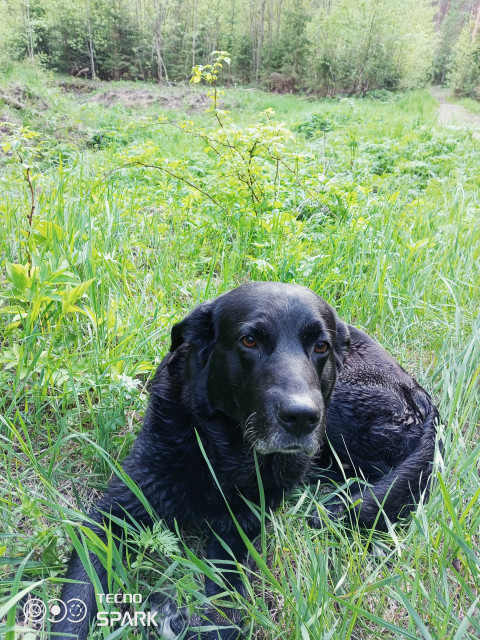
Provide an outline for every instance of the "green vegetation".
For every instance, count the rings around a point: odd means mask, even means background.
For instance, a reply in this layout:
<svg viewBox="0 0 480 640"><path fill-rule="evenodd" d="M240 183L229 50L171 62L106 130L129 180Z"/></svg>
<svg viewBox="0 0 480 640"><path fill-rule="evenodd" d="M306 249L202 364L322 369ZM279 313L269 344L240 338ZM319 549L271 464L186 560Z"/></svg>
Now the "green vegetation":
<svg viewBox="0 0 480 640"><path fill-rule="evenodd" d="M308 285L334 305L341 317L373 334L434 396L442 416L443 455L437 456L438 479L430 501L419 506L412 520L384 535L351 530L327 519L323 530L309 530L303 515L324 501L326 488L301 487L276 514L259 513L270 525L262 539L256 578L240 606L248 613L248 638L329 639L413 638L458 640L479 637L480 544L479 419L480 296L479 143L459 128L434 130L436 102L424 91L395 94L380 90L369 97L316 100L231 88L220 99L221 110L208 111L204 86L160 88L128 83L90 85L12 66L1 82L1 124L0 279L0 626L0 634L11 640L22 630L19 600L28 591L46 600L56 594L71 539L82 540L78 516L105 485L135 439L147 401L147 383L168 347L170 327L196 304L250 279L271 279ZM158 523L152 531L130 531L126 563L117 562L115 546L99 549L110 569L110 591L141 592L173 590L192 608L202 602L203 555L194 535L179 540ZM114 637L134 637L126 629Z"/></svg>
<svg viewBox="0 0 480 640"><path fill-rule="evenodd" d="M480 20L480 3L476 0L440 0L437 2L436 27L438 34L438 45L434 67L434 78L436 82L442 83L446 82L456 95L480 99L480 38L479 34Z"/></svg>
<svg viewBox="0 0 480 640"><path fill-rule="evenodd" d="M480 114L480 103L477 101L471 98L462 98L457 101L469 111L475 114Z"/></svg>
<svg viewBox="0 0 480 640"><path fill-rule="evenodd" d="M480 98L480 39L478 36L478 30L479 24L471 21L463 28L453 50L451 66L449 77L449 85L457 95L464 96L471 98ZM480 12L478 18L480 22Z"/></svg>
<svg viewBox="0 0 480 640"><path fill-rule="evenodd" d="M39 64L48 69L78 77L108 80L139 80L170 84L189 80L192 66L211 63L211 50L228 50L232 57L232 64L224 80L229 85L248 83L282 93L305 91L318 95L361 94L374 90L403 90L422 86L431 79L436 84L448 84L457 96L480 98L480 4L479 0L296 0L114 0L0 0L0 72L19 60Z"/></svg>
<svg viewBox="0 0 480 640"><path fill-rule="evenodd" d="M277 91L288 92L297 87L328 95L338 92L356 93L381 88L409 88L423 84L431 70L435 53L434 10L429 0L339 0L318 2L311 0L201 0L0 0L2 23L0 27L0 66L11 60L35 60L55 71L105 79L153 79L161 83L187 80L195 64L207 64L212 50L229 50L233 61L226 81L267 85Z"/></svg>

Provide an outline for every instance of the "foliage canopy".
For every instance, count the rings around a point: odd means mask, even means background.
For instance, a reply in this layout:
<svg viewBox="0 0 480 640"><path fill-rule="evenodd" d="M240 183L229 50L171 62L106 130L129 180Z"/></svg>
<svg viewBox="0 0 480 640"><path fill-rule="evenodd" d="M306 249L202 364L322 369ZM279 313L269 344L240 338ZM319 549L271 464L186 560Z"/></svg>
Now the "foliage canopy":
<svg viewBox="0 0 480 640"><path fill-rule="evenodd" d="M223 49L231 52L233 62L226 81L245 83L272 83L272 74L280 74L290 80L290 88L304 88L325 94L363 92L374 89L415 87L425 82L432 67L435 52L434 11L429 0L335 0L318 2L311 0L175 0L0 0L0 8L5 19L0 26L0 42L5 42L0 60L29 58L63 73L81 73L106 79L156 79L162 82L188 80L192 66L210 63L210 51Z"/></svg>

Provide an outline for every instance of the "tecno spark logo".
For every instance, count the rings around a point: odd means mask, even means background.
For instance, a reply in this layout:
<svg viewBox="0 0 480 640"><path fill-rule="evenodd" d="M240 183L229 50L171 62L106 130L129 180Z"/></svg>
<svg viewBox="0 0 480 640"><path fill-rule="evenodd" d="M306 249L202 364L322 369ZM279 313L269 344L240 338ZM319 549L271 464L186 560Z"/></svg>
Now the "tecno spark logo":
<svg viewBox="0 0 480 640"><path fill-rule="evenodd" d="M118 624L122 626L132 626L136 627L140 626L147 627L153 626L157 627L158 623L155 619L159 611L150 612L136 611L122 613L118 611L99 611L96 616L98 626L112 626ZM142 604L142 594L116 593L118 594L96 594L100 603L117 604Z"/></svg>
<svg viewBox="0 0 480 640"><path fill-rule="evenodd" d="M87 608L84 602L78 598L74 598L65 602L57 598L51 599L46 604L38 598L32 598L23 607L26 624L39 624L46 619L53 624L67 619L70 623L80 623L87 617ZM159 623L154 619L158 615L158 611L151 612L135 611L121 613L117 611L97 611L96 618L98 626L113 626L117 624L130 626L157 627ZM142 596L138 594L116 593L118 594L97 594L99 602L107 605L116 604L142 604Z"/></svg>
<svg viewBox="0 0 480 640"><path fill-rule="evenodd" d="M84 602L78 598L74 598L65 602L57 598L51 599L46 604L41 600L37 598L32 598L25 603L23 610L25 620L28 624L39 623L46 619L51 622L60 622L66 619L70 622L74 623L78 623L84 620L87 614L87 608Z"/></svg>

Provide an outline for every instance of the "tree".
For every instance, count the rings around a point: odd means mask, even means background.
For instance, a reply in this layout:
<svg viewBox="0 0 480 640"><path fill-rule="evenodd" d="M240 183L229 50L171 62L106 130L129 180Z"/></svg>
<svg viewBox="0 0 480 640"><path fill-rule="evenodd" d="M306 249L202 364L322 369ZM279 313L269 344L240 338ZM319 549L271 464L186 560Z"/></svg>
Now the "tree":
<svg viewBox="0 0 480 640"><path fill-rule="evenodd" d="M448 33L452 33L454 42L469 19L474 20L471 34L480 28L480 0L412 0L267 0L79 0L0 0L6 6L0 30L9 44L12 58L40 59L47 67L68 73L88 66L92 76L104 79L136 78L179 81L188 79L193 64L209 64L212 50L228 50L233 56L227 80L261 83L275 70L297 80L297 85L327 94L338 92L360 93L380 87L395 88L414 86L427 80L436 46L435 29L443 44L442 62L436 68L444 68L451 55L445 44Z"/></svg>
<svg viewBox="0 0 480 640"><path fill-rule="evenodd" d="M452 55L450 67L448 75L448 84L457 95L471 97L476 99L480 99L480 40L476 18L477 13L463 29L452 51Z"/></svg>
<svg viewBox="0 0 480 640"><path fill-rule="evenodd" d="M439 0L435 3L436 9L435 23L439 41L434 64L434 80L442 84L444 83L450 67L452 63L452 57L458 41L466 25L472 17L472 15L476 15L480 6L480 0Z"/></svg>
<svg viewBox="0 0 480 640"><path fill-rule="evenodd" d="M157 72L158 82L162 84L164 77L164 70L167 81L168 81L168 77L163 58L163 30L168 8L168 0L153 0L153 7L154 11L153 16L153 45L157 61Z"/></svg>
<svg viewBox="0 0 480 640"><path fill-rule="evenodd" d="M0 10L2 17L0 24L0 43L4 43L0 48L0 69L4 69L12 59L18 58L19 53L19 42L21 38L19 30L19 26L22 20L21 11L21 7L19 3L12 3L7 0L0 0Z"/></svg>
<svg viewBox="0 0 480 640"><path fill-rule="evenodd" d="M311 62L311 74L313 83L322 93L331 94L337 92L359 93L383 87L392 89L415 86L427 80L433 60L435 45L433 10L428 2L420 0L405 0L401 4L392 0L338 0L320 4L312 16L308 33L312 45ZM413 57L415 65L409 64Z"/></svg>
<svg viewBox="0 0 480 640"><path fill-rule="evenodd" d="M87 39L88 48L90 59L90 67L92 79L95 79L96 75L95 68L95 63L94 48L92 30L92 19L91 4L90 0L85 0L85 19Z"/></svg>

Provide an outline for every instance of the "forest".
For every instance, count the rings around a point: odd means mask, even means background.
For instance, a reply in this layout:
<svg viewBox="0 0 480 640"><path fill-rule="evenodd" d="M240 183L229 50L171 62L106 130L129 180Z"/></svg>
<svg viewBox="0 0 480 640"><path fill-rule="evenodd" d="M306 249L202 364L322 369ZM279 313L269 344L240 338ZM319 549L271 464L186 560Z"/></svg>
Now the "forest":
<svg viewBox="0 0 480 640"><path fill-rule="evenodd" d="M414 88L430 81L449 84L458 95L478 98L480 67L480 0L222 0L0 0L0 67L10 60L36 60L45 67L59 72L109 80L148 80L173 83L188 80L193 66L210 62L210 53L215 50L228 51L233 60L224 82L255 85L278 90L304 90L323 95L364 93L369 90Z"/></svg>

